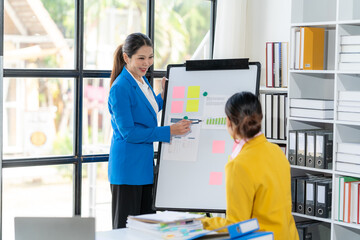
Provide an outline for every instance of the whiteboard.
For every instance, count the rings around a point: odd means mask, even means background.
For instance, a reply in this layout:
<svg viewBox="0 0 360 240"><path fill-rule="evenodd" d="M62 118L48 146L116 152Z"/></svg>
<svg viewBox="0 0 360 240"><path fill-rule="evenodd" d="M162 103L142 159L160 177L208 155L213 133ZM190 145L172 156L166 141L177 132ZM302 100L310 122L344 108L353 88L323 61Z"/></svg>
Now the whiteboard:
<svg viewBox="0 0 360 240"><path fill-rule="evenodd" d="M226 208L225 179L225 166L234 146L234 142L227 132L226 125L225 104L228 98L238 91L249 91L257 95L259 91L260 71L260 63L255 62L248 65L248 69L193 70L187 72L186 65L168 65L168 85L166 93L162 118L162 125L169 125L184 118L191 120L203 120L199 124L191 124L191 132L183 136L172 136L171 143L160 143L156 170L154 195L155 193L154 207L158 210L174 210L216 212L225 212ZM206 63L213 60L202 60Z"/></svg>

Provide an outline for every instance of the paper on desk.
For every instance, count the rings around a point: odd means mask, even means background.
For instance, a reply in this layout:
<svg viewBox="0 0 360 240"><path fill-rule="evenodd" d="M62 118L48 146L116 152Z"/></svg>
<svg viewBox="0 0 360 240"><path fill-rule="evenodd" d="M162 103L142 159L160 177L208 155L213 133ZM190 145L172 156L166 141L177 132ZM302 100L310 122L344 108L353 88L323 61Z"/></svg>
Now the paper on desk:
<svg viewBox="0 0 360 240"><path fill-rule="evenodd" d="M146 214L134 216L129 216L129 218L134 219L141 221L147 222L162 223L168 223L182 221L189 221L204 218L204 216L199 214L194 214L185 212L169 211L163 211L165 212L161 212L153 214Z"/></svg>

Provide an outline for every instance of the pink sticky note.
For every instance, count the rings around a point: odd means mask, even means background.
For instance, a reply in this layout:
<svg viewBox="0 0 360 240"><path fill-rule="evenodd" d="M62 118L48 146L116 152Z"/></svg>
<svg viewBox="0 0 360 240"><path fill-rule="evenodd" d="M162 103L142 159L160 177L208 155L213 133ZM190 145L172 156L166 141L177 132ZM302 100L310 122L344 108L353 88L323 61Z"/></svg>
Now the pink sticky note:
<svg viewBox="0 0 360 240"><path fill-rule="evenodd" d="M224 153L225 151L225 141L213 141L212 149L212 153Z"/></svg>
<svg viewBox="0 0 360 240"><path fill-rule="evenodd" d="M184 98L185 94L185 87L173 87L172 99L173 98Z"/></svg>
<svg viewBox="0 0 360 240"><path fill-rule="evenodd" d="M210 176L209 185L222 185L222 172L210 172Z"/></svg>
<svg viewBox="0 0 360 240"><path fill-rule="evenodd" d="M182 101L173 101L171 104L171 113L182 113L183 111L183 106L184 102Z"/></svg>

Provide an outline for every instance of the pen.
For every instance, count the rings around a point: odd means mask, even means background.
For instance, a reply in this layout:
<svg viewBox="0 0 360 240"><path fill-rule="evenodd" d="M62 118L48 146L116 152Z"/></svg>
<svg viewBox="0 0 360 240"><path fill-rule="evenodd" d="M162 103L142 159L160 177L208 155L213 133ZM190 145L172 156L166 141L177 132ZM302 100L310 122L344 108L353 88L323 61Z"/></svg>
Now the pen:
<svg viewBox="0 0 360 240"><path fill-rule="evenodd" d="M197 119L199 120L194 120L190 123L194 124L198 124L203 121L201 120Z"/></svg>

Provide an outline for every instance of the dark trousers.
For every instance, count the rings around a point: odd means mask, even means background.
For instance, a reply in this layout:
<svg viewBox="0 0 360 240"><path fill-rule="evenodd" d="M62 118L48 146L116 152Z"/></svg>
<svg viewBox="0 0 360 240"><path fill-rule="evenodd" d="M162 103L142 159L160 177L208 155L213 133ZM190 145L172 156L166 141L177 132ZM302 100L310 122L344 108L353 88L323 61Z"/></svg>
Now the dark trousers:
<svg viewBox="0 0 360 240"><path fill-rule="evenodd" d="M142 214L155 213L152 207L153 201L153 184L147 185L114 185L110 184L112 195L112 219L113 229L122 228L126 228L126 220L129 215L137 215Z"/></svg>

